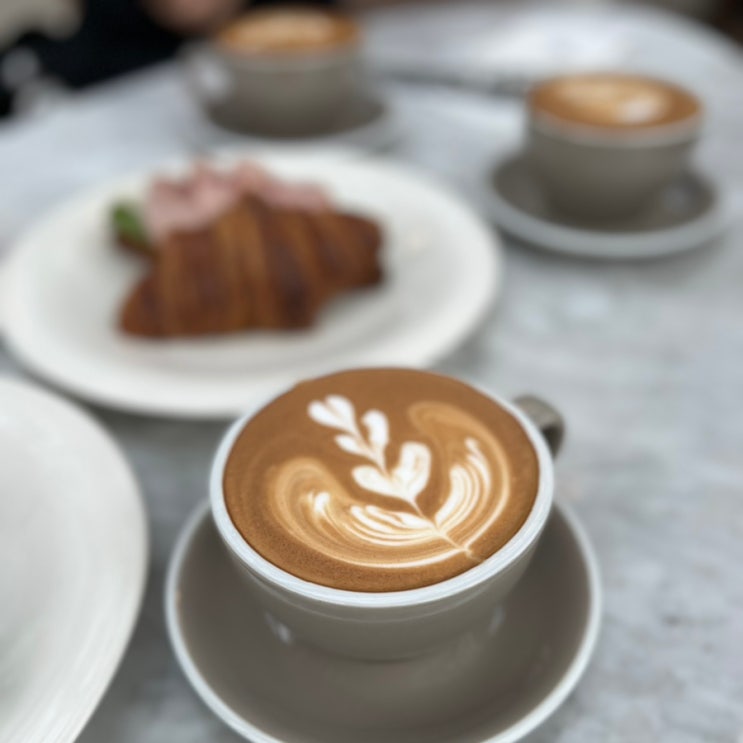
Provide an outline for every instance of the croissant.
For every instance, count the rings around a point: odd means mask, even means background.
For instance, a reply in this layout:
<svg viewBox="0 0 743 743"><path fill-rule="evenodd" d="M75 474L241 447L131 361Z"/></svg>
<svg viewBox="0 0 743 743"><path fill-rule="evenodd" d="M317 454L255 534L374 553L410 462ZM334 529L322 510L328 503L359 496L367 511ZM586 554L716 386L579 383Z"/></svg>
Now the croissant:
<svg viewBox="0 0 743 743"><path fill-rule="evenodd" d="M129 334L155 337L184 336L223 333L252 328L286 329L307 327L312 324L323 305L336 295L350 289L372 285L382 280L379 253L382 239L378 226L368 219L327 209L314 211L276 207L255 196L248 196L201 230L173 232L163 240L150 271L128 296L121 311L120 326Z"/></svg>

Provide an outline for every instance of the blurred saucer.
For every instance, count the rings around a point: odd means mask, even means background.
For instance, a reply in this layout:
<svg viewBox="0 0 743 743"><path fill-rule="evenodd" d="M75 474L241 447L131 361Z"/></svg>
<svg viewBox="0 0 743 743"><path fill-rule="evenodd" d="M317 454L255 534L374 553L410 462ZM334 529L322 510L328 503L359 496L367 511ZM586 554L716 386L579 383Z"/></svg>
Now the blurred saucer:
<svg viewBox="0 0 743 743"><path fill-rule="evenodd" d="M486 207L489 215L506 232L534 246L560 253L602 259L627 259L652 258L682 252L708 243L723 232L727 224L729 208L724 197L710 181L697 172L687 171L671 184L645 212L624 219L592 223L569 217L555 210L547 201L521 153L510 153L488 170L486 185Z"/></svg>
<svg viewBox="0 0 743 743"><path fill-rule="evenodd" d="M231 561L215 529L206 504L197 509L182 532L171 559L165 590L166 619L172 646L183 671L206 705L224 722L244 738L261 743L368 743L381 740L391 743L441 743L452 740L503 743L519 740L537 727L562 704L578 682L592 654L599 626L601 598L596 559L580 524L564 507L557 504L527 575L494 614L487 639L464 636L439 652L419 659L386 663L372 663L331 656L295 642L282 626L272 630Z"/></svg>
<svg viewBox="0 0 743 743"><path fill-rule="evenodd" d="M383 97L365 96L343 110L332 125L319 130L309 131L298 134L255 129L238 124L227 106L215 104L205 108L203 120L214 137L237 139L244 143L264 144L342 146L349 146L372 150L383 150L390 147L399 139L401 132L399 121L391 104Z"/></svg>

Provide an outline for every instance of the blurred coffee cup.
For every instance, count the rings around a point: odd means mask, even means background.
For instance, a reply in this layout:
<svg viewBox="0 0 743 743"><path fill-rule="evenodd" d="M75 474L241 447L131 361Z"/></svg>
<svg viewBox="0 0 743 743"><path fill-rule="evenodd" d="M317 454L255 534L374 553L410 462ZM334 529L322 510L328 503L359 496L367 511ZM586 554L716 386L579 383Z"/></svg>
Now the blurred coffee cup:
<svg viewBox="0 0 743 743"><path fill-rule="evenodd" d="M357 101L363 89L360 27L351 19L341 14L309 7L294 6L250 11L239 17L202 45L191 49L186 58L189 79L201 103L211 112L219 109L219 115L234 127L261 134L287 136L318 133L332 126L346 108Z"/></svg>
<svg viewBox="0 0 743 743"><path fill-rule="evenodd" d="M642 211L686 168L692 148L701 133L702 105L697 97L677 85L650 77L602 72L561 76L543 81L532 89L528 98L528 130L526 156L530 167L545 195L557 210L581 219L600 220L625 217Z"/></svg>

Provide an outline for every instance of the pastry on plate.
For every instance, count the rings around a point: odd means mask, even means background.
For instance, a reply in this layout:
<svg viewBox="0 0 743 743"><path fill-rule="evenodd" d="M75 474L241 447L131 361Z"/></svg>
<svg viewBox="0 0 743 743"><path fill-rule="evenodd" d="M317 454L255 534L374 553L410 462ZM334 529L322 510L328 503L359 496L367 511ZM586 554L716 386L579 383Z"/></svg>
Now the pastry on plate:
<svg viewBox="0 0 743 743"><path fill-rule="evenodd" d="M216 172L201 166L187 181L154 183L141 212L122 204L114 212L114 224L119 244L146 257L152 262L146 275L132 290L122 306L120 325L125 332L138 336L167 337L228 333L248 329L289 329L310 327L325 304L340 293L380 283L382 276L380 257L382 234L376 223L364 217L336 210L326 195L315 186L286 184L253 165L243 165L230 172Z"/></svg>

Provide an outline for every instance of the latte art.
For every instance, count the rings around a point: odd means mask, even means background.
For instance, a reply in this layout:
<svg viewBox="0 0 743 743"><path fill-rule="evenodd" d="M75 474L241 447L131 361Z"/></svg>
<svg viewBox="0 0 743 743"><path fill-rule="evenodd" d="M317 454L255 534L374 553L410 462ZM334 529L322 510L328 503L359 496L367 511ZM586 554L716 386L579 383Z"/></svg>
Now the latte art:
<svg viewBox="0 0 743 743"><path fill-rule="evenodd" d="M315 53L353 45L359 42L360 34L358 27L352 20L341 15L312 8L278 8L252 10L230 24L217 36L218 43L236 53L249 54L274 54Z"/></svg>
<svg viewBox="0 0 743 743"><path fill-rule="evenodd" d="M677 86L667 82L640 76L605 73L567 75L549 80L536 86L530 94L530 107L538 114L545 114L569 123L620 129L651 127L675 123L691 118L699 114L700 106L695 97Z"/></svg>
<svg viewBox="0 0 743 743"><path fill-rule="evenodd" d="M276 515L293 533L301 534L307 544L337 559L372 567L424 566L449 559L454 554L462 554L476 563L482 559L469 547L498 517L508 499L507 493L494 491L491 465L478 439L467 434L479 425L451 407L434 403L419 406L413 413L425 433L427 420L434 436L438 424L452 436L451 461L446 463L449 474L448 490L435 512L427 516L416 501L430 480L433 454L426 444L413 441L401 442L399 458L394 466L387 462L386 450L391 441L387 416L379 410L369 410L357 421L353 404L345 397L330 395L324 402L316 401L309 406L309 415L317 422L336 431L335 445L368 463L355 466L351 471L354 482L363 490L383 497L389 501L382 506L365 503L356 493L347 491L319 462L299 458L286 463L277 479ZM493 437L488 435L488 447L496 465L502 466L502 453Z"/></svg>
<svg viewBox="0 0 743 743"><path fill-rule="evenodd" d="M246 427L236 443L225 473L225 493L231 517L250 544L268 559L295 574L318 583L356 590L399 590L438 581L479 564L511 537L522 523L536 494L535 455L522 431L505 411L464 385L429 374L399 370L346 372L334 390L329 377L302 385L265 408ZM415 389L388 391L389 401L362 388L350 391L347 378L362 374L400 375L408 383L411 374L444 387L435 394L415 395ZM282 448L266 427L272 411L280 421L287 398L297 397L291 420L284 420L289 446ZM521 459L514 456L513 441L502 437L505 422L510 435L524 437L519 441L530 467L526 472L514 472ZM473 399L465 406L451 394L450 384L461 386ZM328 389L325 394L307 399L306 391L314 385ZM473 403L487 400L491 416L483 416ZM255 450L262 440L268 444L265 461ZM245 452L254 461L238 464L236 452ZM488 425L495 410L500 426Z"/></svg>
<svg viewBox="0 0 743 743"><path fill-rule="evenodd" d="M605 120L622 124L640 124L662 118L672 106L672 96L665 91L652 86L617 81L595 80L568 80L555 88L552 94L566 106L570 106L592 120Z"/></svg>

